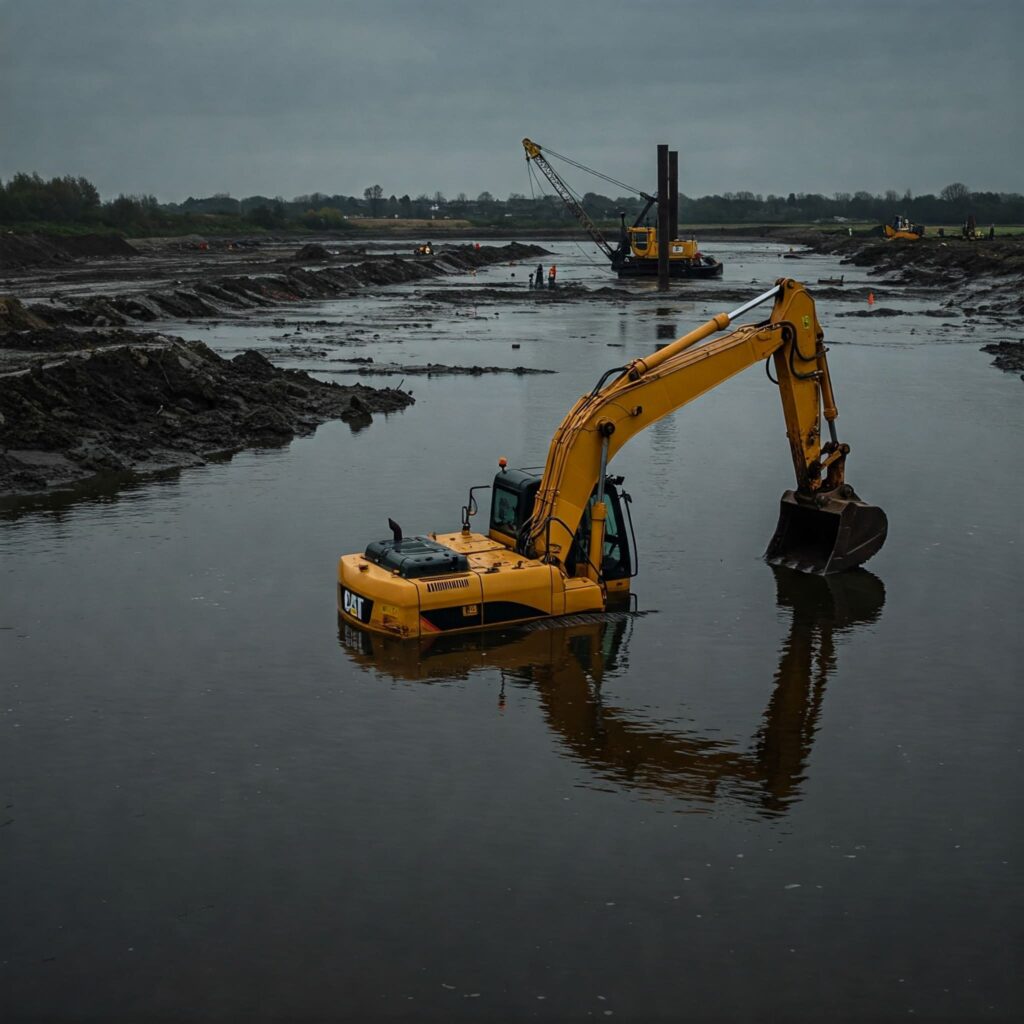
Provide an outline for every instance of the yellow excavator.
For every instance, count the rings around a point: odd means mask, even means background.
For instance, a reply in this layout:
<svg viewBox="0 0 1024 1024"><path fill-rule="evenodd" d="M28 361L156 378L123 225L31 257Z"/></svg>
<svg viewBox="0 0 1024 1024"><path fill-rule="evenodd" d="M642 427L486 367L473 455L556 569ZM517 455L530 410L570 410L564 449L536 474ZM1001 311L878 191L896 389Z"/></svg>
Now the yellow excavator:
<svg viewBox="0 0 1024 1024"><path fill-rule="evenodd" d="M604 610L628 597L636 551L629 496L621 490L622 477L608 475L610 459L637 433L757 362L772 360L798 486L782 496L779 522L765 554L769 562L813 573L828 574L859 566L877 552L885 540L888 520L881 509L861 501L844 477L849 446L838 441L835 424L837 413L821 329L812 297L798 281L781 278L774 287L729 313L723 313L656 352L605 372L590 391L577 401L554 433L542 475L509 468L502 458L492 485L471 488L459 532L405 538L400 526L389 518L392 538L370 543L363 553L342 555L338 567L338 611L343 620L369 631L402 638L499 627L507 623ZM492 489L488 533L472 532L469 521L478 511L475 491ZM745 313L772 299L770 317L707 341ZM827 424L828 440L822 441L822 416Z"/></svg>
<svg viewBox="0 0 1024 1024"><path fill-rule="evenodd" d="M900 215L896 215L891 223L883 224L883 234L889 240L897 239L913 241L919 240L925 234L925 226L912 223L909 219Z"/></svg>

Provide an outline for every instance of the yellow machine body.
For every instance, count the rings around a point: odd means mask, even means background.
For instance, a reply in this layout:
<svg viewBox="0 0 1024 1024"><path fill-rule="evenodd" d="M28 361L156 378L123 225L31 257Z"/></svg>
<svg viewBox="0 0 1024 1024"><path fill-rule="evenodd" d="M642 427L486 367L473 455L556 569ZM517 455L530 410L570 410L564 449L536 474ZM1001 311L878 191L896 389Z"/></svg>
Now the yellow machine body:
<svg viewBox="0 0 1024 1024"><path fill-rule="evenodd" d="M890 240L898 239L914 241L918 241L923 235L925 229L916 227L898 229L889 224L884 224L884 231L885 237Z"/></svg>
<svg viewBox="0 0 1024 1024"><path fill-rule="evenodd" d="M591 579L567 576L557 565L522 556L506 545L479 533L432 534L429 539L466 557L468 571L408 579L357 554L342 556L339 563L338 606L342 620L373 632L404 638L489 628L538 618L604 610L606 603L605 589Z"/></svg>
<svg viewBox="0 0 1024 1024"><path fill-rule="evenodd" d="M478 509L471 489L460 532L404 538L399 525L389 520L395 539L371 542L363 554L342 555L338 570L338 611L344 621L371 632L402 638L493 628L509 623L602 610L628 593L636 562L630 497L619 489L623 478L608 475L608 462L636 434L750 366L770 359L779 392L797 487L782 496L778 525L764 556L770 563L824 575L858 567L881 548L887 533L885 512L862 501L845 480L845 462L851 448L836 438L837 413L822 332L810 294L796 281L781 278L773 288L730 313L723 313L661 349L610 370L569 410L552 437L542 475L502 467L493 480L489 533L471 532L468 522ZM738 315L774 298L770 317L709 341Z"/></svg>
<svg viewBox="0 0 1024 1024"><path fill-rule="evenodd" d="M648 226L634 227L627 228L629 236L631 254L638 259L650 259L656 261L659 257L659 244L656 228ZM673 239L670 244L669 251L669 262L676 260L691 261L697 258L699 253L698 243L694 238L684 240L680 239Z"/></svg>

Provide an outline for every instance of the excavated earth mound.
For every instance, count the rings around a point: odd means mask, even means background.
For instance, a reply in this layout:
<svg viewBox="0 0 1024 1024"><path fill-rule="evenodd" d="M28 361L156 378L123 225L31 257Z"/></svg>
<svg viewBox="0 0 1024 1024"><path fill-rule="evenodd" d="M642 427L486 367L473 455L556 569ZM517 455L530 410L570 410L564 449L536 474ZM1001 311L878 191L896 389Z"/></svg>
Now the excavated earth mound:
<svg viewBox="0 0 1024 1024"><path fill-rule="evenodd" d="M992 364L1006 372L1018 373L1024 380L1024 341L1012 342L1008 341L984 345L981 350L995 356Z"/></svg>
<svg viewBox="0 0 1024 1024"><path fill-rule="evenodd" d="M0 494L12 495L68 484L105 472L147 473L201 464L214 455L285 442L329 419L341 418L357 429L370 423L373 413L397 411L413 403L413 396L396 389L375 389L359 385L346 387L321 382L300 371L279 369L253 350L226 361L201 343L125 332L115 345L63 355L56 354L67 339L60 332L42 331L4 337L4 345L18 344L27 349L51 347L56 359L0 377Z"/></svg>
<svg viewBox="0 0 1024 1024"><path fill-rule="evenodd" d="M19 300L8 297L0 297L0 331L19 331L44 328L46 324L40 317L27 310Z"/></svg>
<svg viewBox="0 0 1024 1024"><path fill-rule="evenodd" d="M32 311L47 321L82 326L124 326L170 318L220 318L248 310L271 307L290 302L334 298L355 294L366 287L391 285L465 273L497 263L512 263L546 254L540 246L511 243L503 247L444 246L432 256L409 259L391 255L375 257L356 264L331 265L315 270L296 265L257 276L212 276L189 282L113 295L98 294L67 296L58 304L32 306Z"/></svg>
<svg viewBox="0 0 1024 1024"><path fill-rule="evenodd" d="M902 282L937 287L949 287L965 281L988 277L995 283L1010 282L1024 278L1024 238L973 239L926 237L920 241L884 240L827 236L805 242L819 251L830 252L843 256L843 262L875 268L878 273L895 272Z"/></svg>
<svg viewBox="0 0 1024 1024"><path fill-rule="evenodd" d="M140 252L119 236L94 234L75 236L0 234L0 271L19 270L31 267L60 265L82 257L96 258L127 257L138 256Z"/></svg>

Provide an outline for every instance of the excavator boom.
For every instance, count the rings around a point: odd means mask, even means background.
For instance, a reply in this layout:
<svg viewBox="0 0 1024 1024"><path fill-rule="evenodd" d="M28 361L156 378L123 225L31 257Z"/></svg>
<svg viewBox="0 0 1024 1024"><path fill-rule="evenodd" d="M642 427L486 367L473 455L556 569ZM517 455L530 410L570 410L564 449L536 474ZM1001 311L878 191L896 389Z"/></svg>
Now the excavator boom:
<svg viewBox="0 0 1024 1024"><path fill-rule="evenodd" d="M835 430L836 409L821 330L812 298L797 281L782 279L770 290L730 313L723 313L658 352L606 373L597 386L574 405L553 436L529 528L531 552L544 559L561 560L569 550L579 523L613 456L637 433L758 361L773 358L796 478L796 490L783 497L783 514L767 555L773 561L821 574L860 565L881 546L887 528L880 508L869 513L843 479L848 446L838 442ZM699 348L695 346L751 308L774 298L772 313L766 322L744 326ZM829 428L829 441L821 442L822 412ZM842 529L833 529L834 518L846 519ZM590 542L595 552L601 538L595 535ZM599 531L599 515L594 517L593 529Z"/></svg>
<svg viewBox="0 0 1024 1024"><path fill-rule="evenodd" d="M403 538L400 526L389 519L394 539L371 542L362 554L342 555L338 572L338 609L345 623L374 632L406 638L495 627L512 622L606 610L614 597L627 595L636 562L626 534L633 534L628 496L618 489L623 479L608 475L608 464L627 441L642 430L760 360L771 359L782 405L797 486L783 495L778 525L765 556L770 562L825 575L861 565L881 547L888 529L884 511L861 501L845 480L845 462L850 449L836 435L837 412L821 330L811 297L799 282L781 278L773 288L729 313L722 313L659 351L607 371L591 391L576 402L553 436L542 476L501 466L492 486L490 528L486 535L469 530L476 503L471 489L460 532ZM743 313L773 299L770 317L709 341ZM829 437L822 438L822 419Z"/></svg>

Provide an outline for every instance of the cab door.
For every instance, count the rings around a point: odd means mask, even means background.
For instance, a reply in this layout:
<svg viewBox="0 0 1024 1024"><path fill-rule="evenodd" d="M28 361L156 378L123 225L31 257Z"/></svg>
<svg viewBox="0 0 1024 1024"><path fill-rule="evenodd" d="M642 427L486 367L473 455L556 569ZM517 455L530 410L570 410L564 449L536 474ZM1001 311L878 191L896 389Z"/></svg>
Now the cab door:
<svg viewBox="0 0 1024 1024"><path fill-rule="evenodd" d="M622 478L610 478L606 481L605 500L607 510L601 570L602 579L609 590L628 590L629 580L636 574L635 559L631 544L632 526L627 507L628 498L615 483ZM584 565L587 558L591 525L590 510L596 498L596 494L591 497L575 536L570 555L566 562L566 569L570 576L575 574L577 565Z"/></svg>

